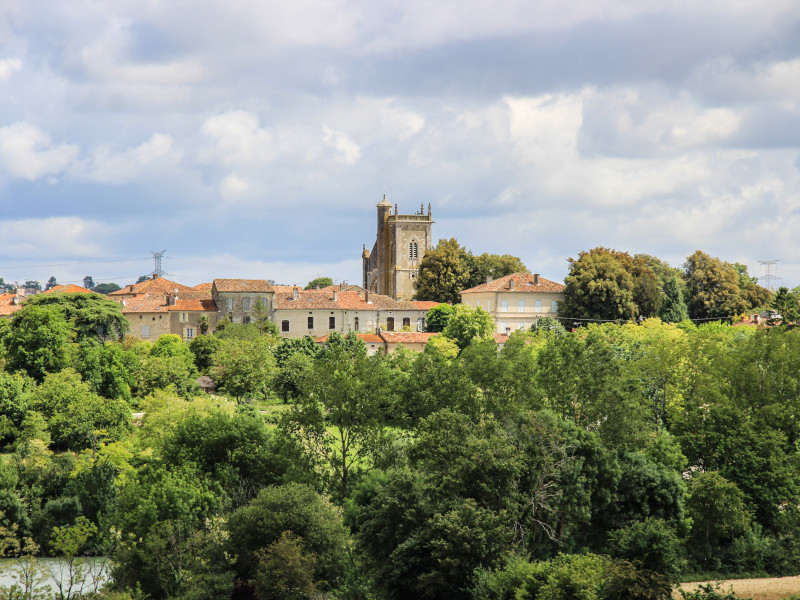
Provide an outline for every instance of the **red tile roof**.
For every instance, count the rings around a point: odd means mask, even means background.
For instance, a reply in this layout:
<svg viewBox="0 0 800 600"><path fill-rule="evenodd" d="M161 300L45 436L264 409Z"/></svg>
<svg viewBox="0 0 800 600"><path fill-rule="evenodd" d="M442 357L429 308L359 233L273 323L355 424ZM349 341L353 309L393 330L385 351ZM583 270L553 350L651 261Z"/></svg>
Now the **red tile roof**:
<svg viewBox="0 0 800 600"><path fill-rule="evenodd" d="M126 286L119 290L110 293L108 297L117 296L124 296L134 294L152 294L150 295L170 293L196 291L189 287L169 280L162 277L155 277L140 283Z"/></svg>
<svg viewBox="0 0 800 600"><path fill-rule="evenodd" d="M45 294L50 293L54 293L58 292L65 293L95 293L90 290L80 286L72 284L66 285L58 285L44 292Z"/></svg>
<svg viewBox="0 0 800 600"><path fill-rule="evenodd" d="M551 292L563 292L565 285L538 276L538 284L534 283L537 276L527 273L514 273L497 279L489 283L485 283L462 291L461 294L469 293L490 292L530 292L534 293ZM513 289L511 289L511 283L513 280Z"/></svg>
<svg viewBox="0 0 800 600"><path fill-rule="evenodd" d="M192 311L215 312L217 311L217 307L215 303L212 299L184 299L178 298L174 305L168 307L168 311Z"/></svg>
<svg viewBox="0 0 800 600"><path fill-rule="evenodd" d="M387 343L398 344L427 344L428 340L439 333L419 332L393 332L383 331L379 334Z"/></svg>
<svg viewBox="0 0 800 600"><path fill-rule="evenodd" d="M382 339L378 335L374 334L358 334L359 339L365 343L380 344L384 343ZM328 341L329 335L328 334L315 338L315 343L325 343Z"/></svg>
<svg viewBox="0 0 800 600"><path fill-rule="evenodd" d="M331 290L302 290L294 287L299 296L295 300L293 291L280 291L275 293L275 310L289 310L293 309L302 310L314 309L335 310L396 310L415 311L420 310L411 302L394 300L388 296L370 293L370 303L366 302L365 296L355 292L335 292Z"/></svg>
<svg viewBox="0 0 800 600"><path fill-rule="evenodd" d="M440 302L430 301L411 301L418 309L427 311L441 304Z"/></svg>
<svg viewBox="0 0 800 600"><path fill-rule="evenodd" d="M206 291L210 292L214 283L208 283L201 283L193 287L192 289L199 291Z"/></svg>
<svg viewBox="0 0 800 600"><path fill-rule="evenodd" d="M152 312L166 313L168 309L165 295L138 295L134 297L120 300L114 299L123 305L121 311L123 314L132 313L154 313Z"/></svg>
<svg viewBox="0 0 800 600"><path fill-rule="evenodd" d="M15 293L7 293L5 294L0 294L0 316L8 316L21 309L23 307L19 304L14 304L15 297L17 297Z"/></svg>
<svg viewBox="0 0 800 600"><path fill-rule="evenodd" d="M274 291L274 287L265 280L255 279L215 279L213 285L218 292L261 292L266 293Z"/></svg>

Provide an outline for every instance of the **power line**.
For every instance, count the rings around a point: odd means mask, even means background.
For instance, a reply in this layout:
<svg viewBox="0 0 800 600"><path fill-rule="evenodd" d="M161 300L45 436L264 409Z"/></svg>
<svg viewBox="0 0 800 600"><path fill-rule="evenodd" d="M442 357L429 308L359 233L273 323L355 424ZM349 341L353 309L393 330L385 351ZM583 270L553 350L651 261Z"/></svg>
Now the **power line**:
<svg viewBox="0 0 800 600"><path fill-rule="evenodd" d="M108 263L117 263L149 260L146 256L140 258L118 259L104 259L85 261L58 263L45 264L35 263L16 265L2 265L0 262L0 270L37 268L83 265L101 264Z"/></svg>
<svg viewBox="0 0 800 600"><path fill-rule="evenodd" d="M777 272L777 264L780 259L774 259L772 260L766 260L758 261L764 268L766 271L766 275L759 277L759 281L764 280L766 284L766 286L770 291L774 291L774 284L775 280L781 280L782 278L772 274L772 267L774 266Z"/></svg>

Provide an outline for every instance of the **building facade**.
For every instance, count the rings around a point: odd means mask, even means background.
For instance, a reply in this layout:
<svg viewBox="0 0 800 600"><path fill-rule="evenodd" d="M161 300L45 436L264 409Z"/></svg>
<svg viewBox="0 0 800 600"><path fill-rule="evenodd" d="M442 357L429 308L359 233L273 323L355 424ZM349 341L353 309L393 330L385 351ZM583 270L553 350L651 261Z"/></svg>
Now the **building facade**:
<svg viewBox="0 0 800 600"><path fill-rule="evenodd" d="M233 323L250 323L261 317L270 317L274 307L275 287L265 280L255 279L214 279L210 294L217 306L219 321L226 318Z"/></svg>
<svg viewBox="0 0 800 600"><path fill-rule="evenodd" d="M495 319L497 333L507 333L519 329L528 329L541 317L557 317L559 303L563 302L565 285L541 277L537 274L515 273L494 280L487 278L487 283L461 291L461 302L475 308L481 307Z"/></svg>
<svg viewBox="0 0 800 600"><path fill-rule="evenodd" d="M392 206L385 198L377 205L377 232L376 241L371 252L364 247L362 252L363 272L363 287L372 292L388 296L396 300L411 300L415 291L414 285L421 260L425 254L432 246L431 229L433 224L430 203L426 214L422 205L418 213L406 215L399 214L396 205L392 214Z"/></svg>

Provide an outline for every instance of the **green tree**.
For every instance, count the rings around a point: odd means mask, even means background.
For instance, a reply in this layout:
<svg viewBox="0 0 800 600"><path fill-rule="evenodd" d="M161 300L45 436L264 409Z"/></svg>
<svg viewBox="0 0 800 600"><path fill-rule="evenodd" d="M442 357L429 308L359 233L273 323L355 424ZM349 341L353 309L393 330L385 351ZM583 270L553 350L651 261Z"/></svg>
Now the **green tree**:
<svg viewBox="0 0 800 600"><path fill-rule="evenodd" d="M92 276L87 275L83 279L83 287L86 289L90 290L94 290L95 286ZM98 292L101 293L107 294L109 292Z"/></svg>
<svg viewBox="0 0 800 600"><path fill-rule="evenodd" d="M80 344L92 344L100 342L121 340L129 330L129 323L121 311L121 304L107 299L98 294L74 293L55 293L36 295L26 301L22 312L33 306L47 306L59 310L71 324L76 334L76 341Z"/></svg>
<svg viewBox="0 0 800 600"><path fill-rule="evenodd" d="M683 298L682 286L676 276L673 276L664 283L664 297L658 315L661 320L668 323L679 323L689 318L688 310Z"/></svg>
<svg viewBox="0 0 800 600"><path fill-rule="evenodd" d="M471 288L485 283L488 277L495 279L515 273L528 273L529 271L520 258L509 255L501 255L484 253L478 256L469 255L469 266L470 276L465 288Z"/></svg>
<svg viewBox="0 0 800 600"><path fill-rule="evenodd" d="M307 290L312 290L318 288L316 287L323 288L334 285L334 283L332 278L325 276L320 276L308 282L304 289Z"/></svg>
<svg viewBox="0 0 800 600"><path fill-rule="evenodd" d="M57 286L57 281L55 276L51 276L51 277L46 284L45 288L45 292Z"/></svg>
<svg viewBox="0 0 800 600"><path fill-rule="evenodd" d="M450 318L454 313L455 310L452 304L443 303L430 309L426 314L425 322L426 326L426 331L435 333L442 332Z"/></svg>
<svg viewBox="0 0 800 600"><path fill-rule="evenodd" d="M799 309L797 296L786 287L779 287L778 291L773 298L771 304L772 308L776 310L781 316L781 321L783 325L797 321Z"/></svg>
<svg viewBox="0 0 800 600"><path fill-rule="evenodd" d="M258 397L262 398L268 395L270 385L276 373L276 362L272 352L273 342L268 338L258 338L253 340L241 339L223 339L220 348L214 353L213 357L215 380L226 392L234 397L239 401L249 397Z"/></svg>
<svg viewBox="0 0 800 600"><path fill-rule="evenodd" d="M317 562L314 554L304 553L302 546L302 538L295 535L290 531L283 531L279 539L257 553L259 564L255 580L255 587L260 599L265 600L309 600L317 595L317 589L313 579L313 573Z"/></svg>
<svg viewBox="0 0 800 600"><path fill-rule="evenodd" d="M601 247L581 252L577 259L569 258L570 271L565 280L564 299L559 310L560 315L566 318L612 320L628 320L636 318L639 313L635 296L636 281L631 272L632 261L630 256L626 253Z"/></svg>
<svg viewBox="0 0 800 600"><path fill-rule="evenodd" d="M96 293L106 295L121 289L121 286L115 283L100 283L88 289L90 289ZM86 287L86 285L83 286Z"/></svg>
<svg viewBox="0 0 800 600"><path fill-rule="evenodd" d="M697 319L732 318L742 313L753 306L741 293L739 275L734 266L698 250L689 256L684 264L684 276L689 296L687 302L690 318Z"/></svg>
<svg viewBox="0 0 800 600"><path fill-rule="evenodd" d="M197 320L197 326L201 336L205 336L210 328L210 320L208 314L201 314Z"/></svg>
<svg viewBox="0 0 800 600"><path fill-rule="evenodd" d="M475 308L462 304L457 304L442 333L446 337L454 341L462 350L475 340L492 337L495 326L492 316L480 307Z"/></svg>
<svg viewBox="0 0 800 600"><path fill-rule="evenodd" d="M15 313L9 321L9 326L3 329L2 341L6 358L6 368L11 371L20 370L25 372L38 382L42 381L46 374L59 371L70 362L70 343L73 337L73 332L63 313L57 307L32 304Z"/></svg>
<svg viewBox="0 0 800 600"><path fill-rule="evenodd" d="M469 281L471 258L467 250L462 247L454 237L448 240L440 240L437 245L426 253L420 264L418 276L415 282L416 293L414 298L421 300L456 303L460 302L460 292L466 288Z"/></svg>
<svg viewBox="0 0 800 600"><path fill-rule="evenodd" d="M210 336L202 335L194 338L189 344L189 348L194 356L194 361L198 371L202 374L208 374L213 364L213 356L216 351L219 350L223 343L218 336Z"/></svg>

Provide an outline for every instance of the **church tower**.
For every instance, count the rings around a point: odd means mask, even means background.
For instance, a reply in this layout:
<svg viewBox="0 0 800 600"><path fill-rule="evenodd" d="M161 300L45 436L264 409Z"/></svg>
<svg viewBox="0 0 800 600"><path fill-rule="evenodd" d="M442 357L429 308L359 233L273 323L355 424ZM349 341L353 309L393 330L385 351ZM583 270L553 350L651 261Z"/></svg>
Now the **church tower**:
<svg viewBox="0 0 800 600"><path fill-rule="evenodd" d="M410 300L415 292L414 284L422 258L432 246L431 231L432 219L430 203L426 214L422 204L418 213L401 215L395 205L393 214L391 204L384 195L383 200L377 204L377 232L376 241L371 252L364 247L362 254L363 268L363 287L374 292L387 295L397 300Z"/></svg>

